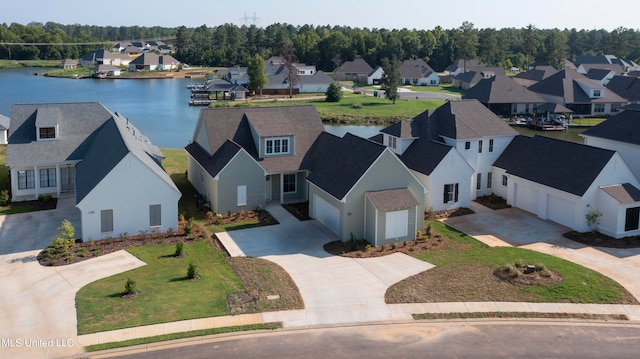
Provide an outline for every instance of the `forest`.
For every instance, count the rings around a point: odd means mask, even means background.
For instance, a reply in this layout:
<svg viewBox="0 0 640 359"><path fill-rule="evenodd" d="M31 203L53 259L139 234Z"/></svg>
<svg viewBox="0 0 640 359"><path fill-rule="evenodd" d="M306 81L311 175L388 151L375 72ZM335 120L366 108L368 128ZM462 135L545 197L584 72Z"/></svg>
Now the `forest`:
<svg viewBox="0 0 640 359"><path fill-rule="evenodd" d="M175 28L162 27L65 25L48 22L23 24L0 24L0 59L27 60L54 60L68 58L77 58L87 51L100 48L111 49L114 43L135 40L149 40L163 38L176 49L174 57L186 64L210 66L246 66L250 58L257 54L265 58L279 54L285 44L293 44L298 62L315 65L319 70L332 71L341 63L361 57L373 67L380 65L384 59L396 58L400 60L422 58L436 71L441 71L457 59L476 58L491 66L527 68L533 62L543 62L558 68L563 66L565 59L572 61L579 55L598 55L609 54L636 61L640 60L640 31L621 27L609 31L602 29L539 29L532 25L525 25L521 28L475 28L472 23L464 22L458 28L444 29L438 26L430 30L407 29L357 28L342 26L298 26L277 23L263 27L226 24L212 27L205 25L195 28L183 26Z"/></svg>

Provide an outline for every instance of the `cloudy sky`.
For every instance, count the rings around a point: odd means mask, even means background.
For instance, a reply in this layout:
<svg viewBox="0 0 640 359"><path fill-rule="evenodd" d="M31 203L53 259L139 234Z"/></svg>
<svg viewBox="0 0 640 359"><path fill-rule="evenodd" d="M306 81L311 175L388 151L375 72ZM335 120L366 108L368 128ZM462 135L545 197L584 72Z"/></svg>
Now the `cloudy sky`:
<svg viewBox="0 0 640 359"><path fill-rule="evenodd" d="M610 31L618 27L636 29L640 28L640 21L637 15L640 11L640 0L619 0L609 3L598 0L546 0L524 1L490 0L458 0L454 1L432 0L324 0L320 1L266 0L223 1L203 0L147 0L127 1L117 0L94 2L83 0L13 0L4 2L0 10L0 23L54 22L64 24L80 24L106 26L152 26L175 27L181 26L194 27L205 25L212 27L226 23L241 25L247 20L251 25L255 13L256 25L264 27L274 23L286 23L296 25L343 25L362 28L411 29L432 29L438 26L448 29L459 27L463 21L469 21L477 28L501 28L510 27L521 28L531 24L541 29L559 28L594 29L605 29Z"/></svg>

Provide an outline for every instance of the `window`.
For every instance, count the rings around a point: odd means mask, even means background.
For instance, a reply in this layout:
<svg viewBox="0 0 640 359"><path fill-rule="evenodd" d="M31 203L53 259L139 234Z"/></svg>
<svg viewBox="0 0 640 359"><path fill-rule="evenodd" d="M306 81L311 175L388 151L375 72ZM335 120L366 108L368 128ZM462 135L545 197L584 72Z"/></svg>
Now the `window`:
<svg viewBox="0 0 640 359"><path fill-rule="evenodd" d="M107 210L101 210L101 232L105 233L106 232L113 232L113 211L114 210L111 209Z"/></svg>
<svg viewBox="0 0 640 359"><path fill-rule="evenodd" d="M265 142L266 146L265 153L268 154L285 154L289 153L289 138L275 138L273 139L267 139Z"/></svg>
<svg viewBox="0 0 640 359"><path fill-rule="evenodd" d="M18 173L18 189L28 189L35 188L35 175L34 170L19 170Z"/></svg>
<svg viewBox="0 0 640 359"><path fill-rule="evenodd" d="M628 208L626 211L625 227L625 231L637 230L639 227L640 211L640 207L635 207L633 208Z"/></svg>
<svg viewBox="0 0 640 359"><path fill-rule="evenodd" d="M479 190L481 189L481 173L479 173L477 174L476 189Z"/></svg>
<svg viewBox="0 0 640 359"><path fill-rule="evenodd" d="M492 187L492 173L490 172L488 173L487 174L487 189L491 189Z"/></svg>
<svg viewBox="0 0 640 359"><path fill-rule="evenodd" d="M478 147L478 153L482 153L483 141L481 140L479 140Z"/></svg>
<svg viewBox="0 0 640 359"><path fill-rule="evenodd" d="M507 186L508 184L508 179L506 175L502 175L502 184L503 186Z"/></svg>
<svg viewBox="0 0 640 359"><path fill-rule="evenodd" d="M51 187L55 187L56 185L56 170L55 168L51 168L49 169L41 169L39 170L40 180L40 187L42 188Z"/></svg>
<svg viewBox="0 0 640 359"><path fill-rule="evenodd" d="M619 103L614 103L612 104L611 105L611 112L619 112L621 107L621 104Z"/></svg>
<svg viewBox="0 0 640 359"><path fill-rule="evenodd" d="M296 175L294 174L285 174L283 177L283 192L286 193L291 193L296 192Z"/></svg>
<svg viewBox="0 0 640 359"><path fill-rule="evenodd" d="M455 184L445 184L444 187L444 203L457 202L458 202L458 185L457 183Z"/></svg>
<svg viewBox="0 0 640 359"><path fill-rule="evenodd" d="M39 129L39 139L54 139L56 138L56 134L55 127L42 127L40 128Z"/></svg>
<svg viewBox="0 0 640 359"><path fill-rule="evenodd" d="M394 149L396 148L397 142L396 143L397 139L395 137L389 136L389 147L393 148Z"/></svg>
<svg viewBox="0 0 640 359"><path fill-rule="evenodd" d="M245 185L240 185L238 186L237 187L237 206L245 206L247 203L247 186Z"/></svg>
<svg viewBox="0 0 640 359"><path fill-rule="evenodd" d="M603 113L605 109L605 105L601 103L597 103L599 104L594 104L594 113Z"/></svg>
<svg viewBox="0 0 640 359"><path fill-rule="evenodd" d="M530 104L525 104L525 113L530 113Z"/></svg>
<svg viewBox="0 0 640 359"><path fill-rule="evenodd" d="M489 152L493 152L494 146L494 141L495 140L491 139L489 141Z"/></svg>
<svg viewBox="0 0 640 359"><path fill-rule="evenodd" d="M593 97L599 97L603 96L601 94L601 90L599 89L595 90L593 90Z"/></svg>
<svg viewBox="0 0 640 359"><path fill-rule="evenodd" d="M161 207L160 203L155 205L149 205L150 225L152 227L156 226L160 226L162 225L161 214Z"/></svg>
<svg viewBox="0 0 640 359"><path fill-rule="evenodd" d="M468 141L466 141L465 144L465 150L469 150L471 146L471 143Z"/></svg>

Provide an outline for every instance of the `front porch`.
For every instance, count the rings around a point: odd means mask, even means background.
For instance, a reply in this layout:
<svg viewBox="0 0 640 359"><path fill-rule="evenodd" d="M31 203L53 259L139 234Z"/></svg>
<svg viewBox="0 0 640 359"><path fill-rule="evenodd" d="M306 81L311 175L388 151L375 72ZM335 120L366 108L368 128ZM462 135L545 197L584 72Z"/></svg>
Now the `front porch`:
<svg viewBox="0 0 640 359"><path fill-rule="evenodd" d="M36 200L43 196L50 196L58 198L63 194L68 194L73 195L75 188L75 167L76 163L61 163L57 164L35 165L27 167L11 168L10 174L12 201L16 202L30 200Z"/></svg>
<svg viewBox="0 0 640 359"><path fill-rule="evenodd" d="M282 173L270 174L266 176L266 203L275 202L282 204L297 203L308 201L308 188L306 180L307 175L307 171L298 171L300 172L288 173Z"/></svg>

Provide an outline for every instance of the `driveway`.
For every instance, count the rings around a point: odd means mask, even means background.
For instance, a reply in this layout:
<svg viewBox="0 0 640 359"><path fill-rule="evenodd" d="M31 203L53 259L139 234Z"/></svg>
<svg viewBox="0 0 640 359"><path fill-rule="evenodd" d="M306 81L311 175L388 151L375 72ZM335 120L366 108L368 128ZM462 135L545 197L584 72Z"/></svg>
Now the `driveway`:
<svg viewBox="0 0 640 359"><path fill-rule="evenodd" d="M449 218L443 221L453 227L474 237L490 246L512 246L525 248L548 254L574 262L601 273L617 281L640 301L640 279L637 275L640 271L640 248L626 249L591 247L564 238L563 234L571 229L550 221L543 220L528 212L515 208L511 208L494 211L473 202L471 208L476 212L475 214Z"/></svg>
<svg viewBox="0 0 640 359"><path fill-rule="evenodd" d="M322 249L324 243L337 240L336 236L314 220L299 222L287 213L276 213L277 208L270 206L266 208L280 221L279 225L241 230L218 234L219 238L233 256L247 256L263 258L276 263L286 270L297 285L305 304L304 314L293 316L283 325L292 326L321 325L411 319L408 314L393 312L389 309L384 299L385 292L389 286L408 277L430 269L433 265L403 254L396 254L378 258L356 259L330 255Z"/></svg>
<svg viewBox="0 0 640 359"><path fill-rule="evenodd" d="M66 266L54 267L41 267L36 259L37 254L50 243L63 219L70 219L78 231L79 213L73 205L73 198L62 198L58 203L58 208L54 210L18 214L0 217L0 274L2 272L0 300L0 338L2 342L0 349L0 357L15 358L34 358L59 357L82 353L82 347L77 341L75 299L76 292L85 285L95 280L144 265L141 261L124 251L116 252L94 259Z"/></svg>

